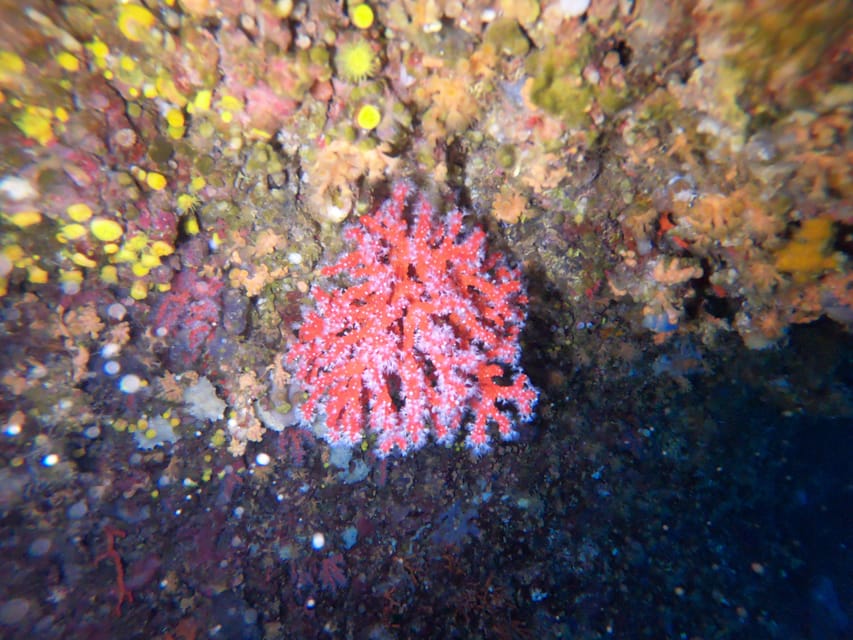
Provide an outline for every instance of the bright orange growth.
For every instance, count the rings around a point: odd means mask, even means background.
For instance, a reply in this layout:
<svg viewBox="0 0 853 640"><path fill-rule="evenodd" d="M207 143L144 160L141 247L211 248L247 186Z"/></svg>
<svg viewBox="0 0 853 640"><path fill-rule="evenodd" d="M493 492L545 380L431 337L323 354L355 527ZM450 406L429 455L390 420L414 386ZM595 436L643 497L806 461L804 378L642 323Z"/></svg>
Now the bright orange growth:
<svg viewBox="0 0 853 640"><path fill-rule="evenodd" d="M776 261L776 268L780 271L791 274L797 282L804 282L838 266L838 255L831 253L831 247L834 236L833 221L828 217L805 220L789 242L775 253Z"/></svg>

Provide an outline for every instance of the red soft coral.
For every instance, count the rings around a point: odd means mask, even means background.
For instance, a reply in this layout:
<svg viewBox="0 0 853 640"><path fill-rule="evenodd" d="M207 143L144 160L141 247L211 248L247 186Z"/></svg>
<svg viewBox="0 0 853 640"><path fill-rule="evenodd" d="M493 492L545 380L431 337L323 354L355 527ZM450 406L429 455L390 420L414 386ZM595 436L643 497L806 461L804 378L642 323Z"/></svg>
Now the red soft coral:
<svg viewBox="0 0 853 640"><path fill-rule="evenodd" d="M323 415L325 419L325 438L332 443L357 444L368 429L376 434L378 454L386 455L396 448L403 453L424 445L430 432L439 443L451 441L463 426L468 430L467 444L479 451L489 447L488 425L493 423L504 440L515 435L512 417L529 421L538 394L519 367L519 337L527 301L518 270L509 266L500 254L487 255L485 233L479 228L464 234L461 211L453 211L442 222L434 219L432 207L421 197L409 208L410 183L402 182L395 185L391 199L346 232L355 249L321 272L326 276L348 273L353 283L345 289L313 290L316 306L302 324L298 341L288 356L308 394L301 410L306 424Z"/></svg>

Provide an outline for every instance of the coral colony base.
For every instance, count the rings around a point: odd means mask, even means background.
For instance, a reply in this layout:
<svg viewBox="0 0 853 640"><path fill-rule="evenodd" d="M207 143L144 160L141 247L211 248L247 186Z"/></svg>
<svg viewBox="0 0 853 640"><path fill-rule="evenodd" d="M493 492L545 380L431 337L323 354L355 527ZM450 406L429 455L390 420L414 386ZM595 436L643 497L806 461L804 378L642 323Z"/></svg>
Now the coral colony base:
<svg viewBox="0 0 853 640"><path fill-rule="evenodd" d="M413 186L406 181L394 185L392 196L373 215L364 217L346 232L354 250L323 270L323 276L350 275L350 285L332 290L313 289L316 309L308 314L299 332L299 343L289 351L289 360L297 365L296 377L304 383L308 396L301 409L305 423L324 417L326 439L331 443L358 444L368 432L376 436L376 450L384 456L396 449L404 454L423 445L431 434L440 444L452 441L461 429L467 430L466 444L479 452L489 448L488 426L495 425L504 440L516 435L512 419L530 420L538 394L519 367L519 332L523 326L526 301L518 269L509 267L501 254L487 254L485 233L480 228L464 233L461 212L456 209L443 220L436 220L431 205L422 197L412 198Z"/></svg>

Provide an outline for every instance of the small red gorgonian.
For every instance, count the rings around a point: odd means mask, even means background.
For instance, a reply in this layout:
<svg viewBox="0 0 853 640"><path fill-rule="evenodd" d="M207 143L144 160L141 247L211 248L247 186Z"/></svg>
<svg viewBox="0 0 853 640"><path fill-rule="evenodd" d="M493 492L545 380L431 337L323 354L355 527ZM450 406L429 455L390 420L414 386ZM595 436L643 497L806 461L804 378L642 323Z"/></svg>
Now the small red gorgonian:
<svg viewBox="0 0 853 640"><path fill-rule="evenodd" d="M386 455L396 448L404 454L425 444L430 433L439 443L450 442L462 428L467 432L466 443L479 452L489 447L488 426L494 425L504 440L515 436L514 421L530 421L538 394L520 368L519 333L524 324L526 299L518 268L511 268L501 254L486 254L486 234L479 228L463 232L462 213L456 209L439 222L428 202L422 196L410 203L411 183L402 182L395 184L392 195L373 215L365 216L345 232L354 249L320 272L324 276L349 275L348 286L327 291L314 287L315 308L309 312L287 357L307 395L300 409L306 427L322 417L322 434L331 443L359 444L369 431L376 435L377 454Z"/></svg>

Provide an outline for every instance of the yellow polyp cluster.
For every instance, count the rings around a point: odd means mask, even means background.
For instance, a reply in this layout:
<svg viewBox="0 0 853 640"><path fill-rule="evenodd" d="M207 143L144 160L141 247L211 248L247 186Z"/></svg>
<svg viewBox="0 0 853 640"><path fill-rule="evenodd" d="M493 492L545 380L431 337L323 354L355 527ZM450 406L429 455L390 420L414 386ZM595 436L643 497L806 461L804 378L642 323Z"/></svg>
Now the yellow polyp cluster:
<svg viewBox="0 0 853 640"><path fill-rule="evenodd" d="M101 262L97 256L105 256L113 262L117 262L117 256L121 250L117 242L124 234L124 228L119 222L113 219L104 217L92 217L93 213L90 207L84 203L76 203L69 206L66 210L65 215L75 222L61 224L55 236L56 240L62 244L70 244L87 236L101 243L100 249L93 253L92 248L82 249L75 247L63 250L63 255L78 267L93 269L97 268ZM104 282L113 283L117 282L117 272L114 267L103 267L101 271L101 278ZM65 278L62 282L70 282Z"/></svg>
<svg viewBox="0 0 853 640"><path fill-rule="evenodd" d="M225 94L227 95L223 95L219 103L219 108L233 111L238 111L243 108L243 104L241 100L229 94Z"/></svg>
<svg viewBox="0 0 853 640"><path fill-rule="evenodd" d="M86 44L85 47L88 50L92 57L94 66L99 69L106 69L108 63L107 59L110 53L109 47L104 42L96 38L94 40Z"/></svg>
<svg viewBox="0 0 853 640"><path fill-rule="evenodd" d="M48 272L37 265L33 264L28 267L28 282L39 284L44 284L48 282L49 278Z"/></svg>
<svg viewBox="0 0 853 640"><path fill-rule="evenodd" d="M156 22L155 16L147 9L141 5L131 4L125 4L119 8L117 23L120 32L129 40L136 42L142 41L148 34Z"/></svg>
<svg viewBox="0 0 853 640"><path fill-rule="evenodd" d="M157 172L149 172L139 167L131 167L131 173L136 179L145 184L154 191L159 191L164 189L168 183L165 176Z"/></svg>
<svg viewBox="0 0 853 640"><path fill-rule="evenodd" d="M150 249L152 255L158 257L162 257L170 255L174 252L174 247L165 242L161 240L153 242Z"/></svg>
<svg viewBox="0 0 853 640"><path fill-rule="evenodd" d="M92 217L93 213L92 209L84 203L75 203L66 208L66 213L70 219L78 223L87 221Z"/></svg>
<svg viewBox="0 0 853 640"><path fill-rule="evenodd" d="M21 74L25 69L25 64L21 56L14 52L6 50L2 50L0 53L0 73Z"/></svg>
<svg viewBox="0 0 853 640"><path fill-rule="evenodd" d="M19 80L20 75L24 73L26 66L23 60L18 54L11 51L3 50L0 53L0 87L10 87L15 85Z"/></svg>
<svg viewBox="0 0 853 640"><path fill-rule="evenodd" d="M353 41L343 43L338 49L335 58L335 67L340 78L346 82L359 83L375 75L379 67L379 61L370 43L360 38Z"/></svg>
<svg viewBox="0 0 853 640"><path fill-rule="evenodd" d="M181 139L186 132L185 119L184 113L180 109L174 108L168 111L165 116L165 119L167 123L167 132L170 137L174 139Z"/></svg>
<svg viewBox="0 0 853 640"><path fill-rule="evenodd" d="M24 260L25 254L24 250L17 244L13 244L4 247L0 253L0 264L6 264L10 265L7 270L4 266L4 275L10 271L12 266L20 268L27 265L20 263Z"/></svg>
<svg viewBox="0 0 853 640"><path fill-rule="evenodd" d="M355 6L351 9L351 17L353 25L360 29L368 29L373 25L374 19L374 13L371 7L364 3L362 3Z"/></svg>
<svg viewBox="0 0 853 640"><path fill-rule="evenodd" d="M210 108L212 100L212 92L209 90L200 90L195 97L187 106L187 112L192 115L193 114L208 111Z"/></svg>
<svg viewBox="0 0 853 640"><path fill-rule="evenodd" d="M151 268L155 266L159 266L159 262L156 264L151 265L147 259L143 255L138 261L133 263L131 267L132 273L138 278L142 278L150 272Z"/></svg>
<svg viewBox="0 0 853 640"><path fill-rule="evenodd" d="M142 280L138 280L133 283L130 292L130 296L135 300L143 300L147 297L148 293L149 287L148 283Z"/></svg>
<svg viewBox="0 0 853 640"><path fill-rule="evenodd" d="M779 271L791 274L795 281L803 282L814 278L829 270L835 269L839 264L839 256L831 253L831 247L835 232L833 220L828 217L805 220L788 243L775 253L776 267Z"/></svg>
<svg viewBox="0 0 853 640"><path fill-rule="evenodd" d="M86 227L78 223L68 223L70 224L63 225L57 233L56 238L59 242L64 244L70 241L78 240L79 239L86 235L87 231Z"/></svg>
<svg viewBox="0 0 853 640"><path fill-rule="evenodd" d="M176 204L176 207L179 213L184 214L194 212L200 203L200 198L195 194L185 193L178 196Z"/></svg>
<svg viewBox="0 0 853 640"><path fill-rule="evenodd" d="M83 274L80 270L76 269L72 269L68 270L61 270L60 275L60 282L65 283L73 283L78 284L82 283L83 279Z"/></svg>
<svg viewBox="0 0 853 640"><path fill-rule="evenodd" d="M71 256L71 260L75 265L88 268L93 268L97 267L97 262L84 254L80 252L76 252Z"/></svg>
<svg viewBox="0 0 853 640"><path fill-rule="evenodd" d="M25 228L39 224L42 220L42 214L38 211L32 210L28 210L15 213L8 216L7 219L14 225L20 228Z"/></svg>
<svg viewBox="0 0 853 640"><path fill-rule="evenodd" d="M107 218L99 218L92 219L90 225L90 229L94 237L102 242L111 243L119 239L123 234L123 229L121 225L115 221Z"/></svg>
<svg viewBox="0 0 853 640"><path fill-rule="evenodd" d="M55 58L60 67L65 70L70 72L74 72L78 71L80 67L79 60L71 53L67 51L63 51L58 53Z"/></svg>
<svg viewBox="0 0 853 640"><path fill-rule="evenodd" d="M184 114L181 110L173 108L168 111L165 117L169 126L177 128L181 128L184 126L185 122Z"/></svg>
<svg viewBox="0 0 853 640"><path fill-rule="evenodd" d="M16 126L26 137L35 141L44 146L55 140L55 134L53 130L53 123L54 113L49 108L31 105L25 107L13 117L13 121Z"/></svg>
<svg viewBox="0 0 853 640"><path fill-rule="evenodd" d="M115 87L122 92L124 98L129 101L128 110L132 115L134 110L141 110L140 106L133 101L143 97L150 100L161 99L179 112L187 105L187 97L177 86L171 72L167 67L159 66L152 73L150 61L138 52L123 53L117 52L111 55L109 47L98 38L84 45L92 57L92 66L102 71L105 79L116 82ZM156 19L153 13L141 5L127 4L119 8L118 17L119 30L131 41L138 42L148 39L156 24ZM175 117L170 114L168 118L167 134L174 139L181 139L185 132L185 124L175 125L173 121Z"/></svg>
<svg viewBox="0 0 853 640"><path fill-rule="evenodd" d="M97 38L96 38L91 42L86 44L86 47L95 59L96 58L104 59L110 54L109 48L104 42Z"/></svg>
<svg viewBox="0 0 853 640"><path fill-rule="evenodd" d="M125 263L134 262L141 251L147 247L148 243L148 238L143 234L137 234L127 240L115 255L113 261L117 263Z"/></svg>
<svg viewBox="0 0 853 640"><path fill-rule="evenodd" d="M178 128L174 127L168 127L167 132L170 138L175 140L179 140L185 136L186 130L183 126Z"/></svg>
<svg viewBox="0 0 853 640"><path fill-rule="evenodd" d="M211 446L215 448L219 448L223 446L226 442L226 435L223 429L217 429L211 438Z"/></svg>
<svg viewBox="0 0 853 640"><path fill-rule="evenodd" d="M140 89L144 87L145 76L142 69L133 58L127 55L121 55L118 59L118 64L113 64L110 70L116 74L117 79L128 86L127 93L132 98L138 98L140 95Z"/></svg>
<svg viewBox="0 0 853 640"><path fill-rule="evenodd" d="M360 128L366 131L370 131L376 128L381 123L381 113L377 107L370 104L368 104L361 107L358 112L356 118L357 123Z"/></svg>
<svg viewBox="0 0 853 640"><path fill-rule="evenodd" d="M241 100L231 95L227 94L222 96L217 105L217 110L223 123L227 124L232 122L235 113L241 111L243 108L243 104Z"/></svg>
<svg viewBox="0 0 853 640"><path fill-rule="evenodd" d="M121 247L115 245L110 253L108 252L111 264L101 269L101 280L114 285L118 280L118 272L114 264L128 264L134 278L137 278L131 286L131 296L138 300L144 299L147 295L151 284L141 279L149 275L150 271L162 265L161 258L174 253L174 247L163 240L159 240L151 242L145 234L137 234L125 241Z"/></svg>
<svg viewBox="0 0 853 640"><path fill-rule="evenodd" d="M139 258L137 262L133 263L132 268L134 275L141 278L142 277L147 276L151 269L158 267L162 264L159 257L151 254L142 254Z"/></svg>
<svg viewBox="0 0 853 640"><path fill-rule="evenodd" d="M118 275L117 268L113 265L106 265L101 269L100 276L101 280L105 283L110 284L118 284Z"/></svg>
<svg viewBox="0 0 853 640"><path fill-rule="evenodd" d="M139 418L136 423L131 422L125 426L126 430L131 433L138 432L145 432L148 428L148 422L147 418Z"/></svg>
<svg viewBox="0 0 853 640"><path fill-rule="evenodd" d="M199 224L197 218L193 215L188 216L184 222L184 231L189 235L194 235L199 234L200 230Z"/></svg>
<svg viewBox="0 0 853 640"><path fill-rule="evenodd" d="M14 269L22 269L27 271L27 282L38 284L43 284L49 282L49 273L38 264L41 256L34 254L28 254L19 244L10 244L3 247L0 251L0 297L5 296L8 290L8 279Z"/></svg>
<svg viewBox="0 0 853 640"><path fill-rule="evenodd" d="M196 193L206 186L206 181L202 176L197 176L191 180L189 191L178 196L176 202L177 211L183 215L192 213L197 209L201 202L201 197ZM197 233L199 229L196 229L192 234Z"/></svg>
<svg viewBox="0 0 853 640"><path fill-rule="evenodd" d="M187 96L182 93L178 88L169 72L165 69L160 69L154 83L157 96L181 108L185 107L187 103Z"/></svg>
<svg viewBox="0 0 853 640"><path fill-rule="evenodd" d="M161 174L154 172L147 173L146 182L150 188L156 191L163 190L167 185L167 181L165 177Z"/></svg>

